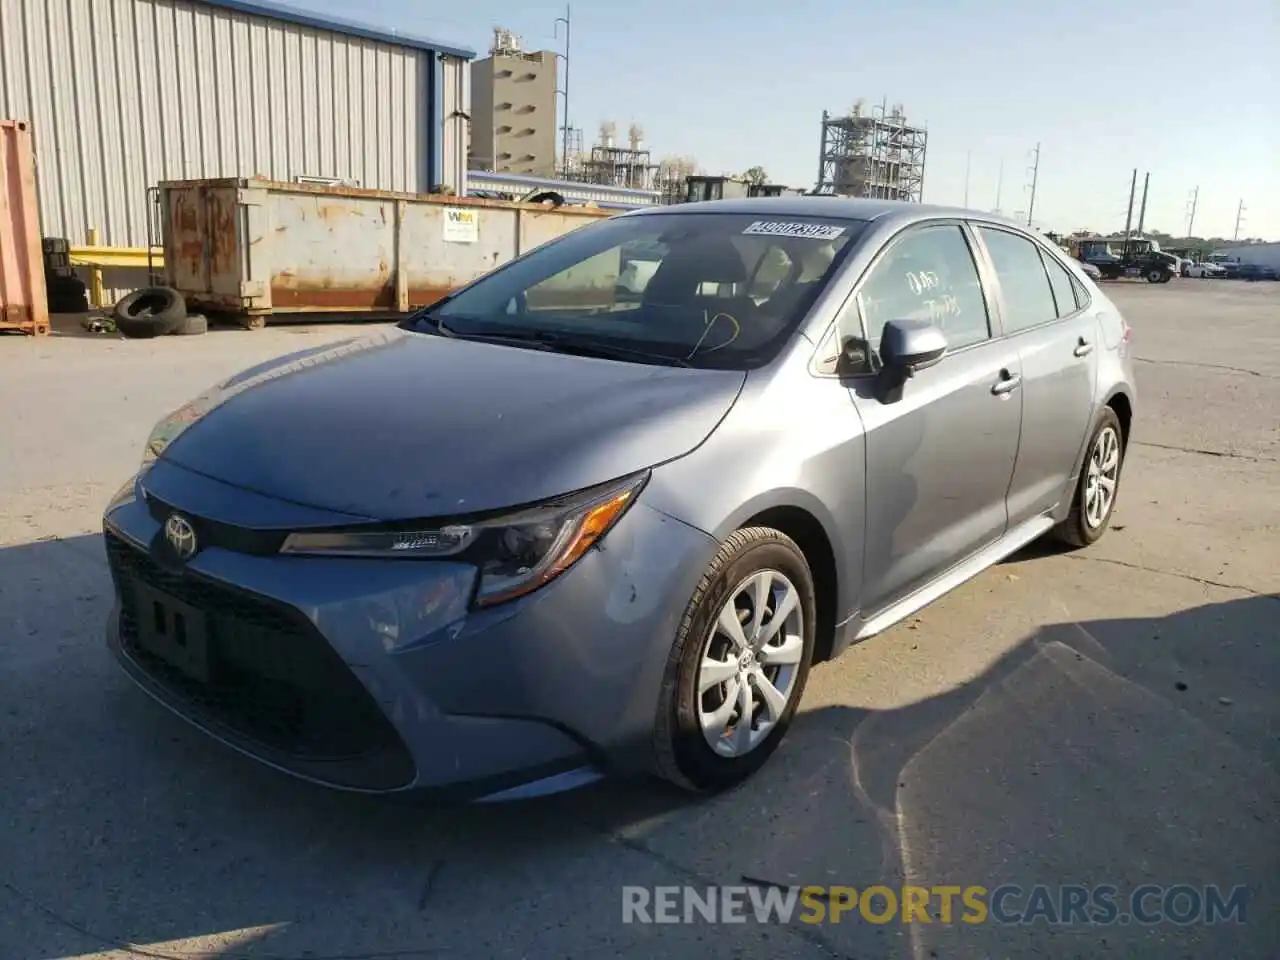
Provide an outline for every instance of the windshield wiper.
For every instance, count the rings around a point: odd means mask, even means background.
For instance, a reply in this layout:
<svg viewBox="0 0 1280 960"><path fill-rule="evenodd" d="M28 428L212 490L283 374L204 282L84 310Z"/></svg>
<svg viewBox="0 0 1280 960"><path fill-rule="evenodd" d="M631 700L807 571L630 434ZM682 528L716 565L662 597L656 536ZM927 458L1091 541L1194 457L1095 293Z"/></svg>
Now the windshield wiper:
<svg viewBox="0 0 1280 960"><path fill-rule="evenodd" d="M431 307L425 307L418 310L401 320L398 326L402 329L413 332L420 332L424 330L434 331L445 337L457 337L457 333L444 325L442 321L433 313L435 304Z"/></svg>
<svg viewBox="0 0 1280 960"><path fill-rule="evenodd" d="M610 342L555 332L533 330L509 331L504 329L499 336L513 342L539 344L546 349L577 356L686 367L692 366L686 358L671 354L651 352Z"/></svg>
<svg viewBox="0 0 1280 960"><path fill-rule="evenodd" d="M419 330L425 328L449 338L534 349L580 356L686 367L693 366L686 358L671 354L652 352L607 342L555 332L508 327L500 327L493 330L459 330L447 326L426 308L401 322L404 329Z"/></svg>

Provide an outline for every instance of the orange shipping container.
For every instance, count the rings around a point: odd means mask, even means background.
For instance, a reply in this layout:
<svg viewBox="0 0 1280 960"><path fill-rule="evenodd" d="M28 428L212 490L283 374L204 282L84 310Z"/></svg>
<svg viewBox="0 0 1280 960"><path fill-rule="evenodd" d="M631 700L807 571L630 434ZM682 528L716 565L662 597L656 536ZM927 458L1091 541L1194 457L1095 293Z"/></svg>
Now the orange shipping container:
<svg viewBox="0 0 1280 960"><path fill-rule="evenodd" d="M0 330L16 329L29 334L42 335L49 333L49 318L37 208L37 198L31 134L28 124L20 121L0 121Z"/></svg>

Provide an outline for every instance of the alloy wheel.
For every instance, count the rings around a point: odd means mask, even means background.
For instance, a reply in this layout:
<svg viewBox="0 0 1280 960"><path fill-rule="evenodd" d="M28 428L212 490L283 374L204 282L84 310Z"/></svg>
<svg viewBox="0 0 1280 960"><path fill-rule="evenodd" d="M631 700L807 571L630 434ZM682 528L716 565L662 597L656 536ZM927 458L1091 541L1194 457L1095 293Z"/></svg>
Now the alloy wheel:
<svg viewBox="0 0 1280 960"><path fill-rule="evenodd" d="M699 721L706 742L720 757L735 758L751 752L763 742L785 712L793 694L804 649L804 614L798 589L784 574L771 568L755 572L732 589L703 645L697 687Z"/></svg>
<svg viewBox="0 0 1280 960"><path fill-rule="evenodd" d="M1096 530L1102 526L1109 516L1115 497L1120 465L1120 447L1118 435L1113 427L1107 425L1096 437L1089 457L1084 494L1084 508L1085 520L1089 527Z"/></svg>

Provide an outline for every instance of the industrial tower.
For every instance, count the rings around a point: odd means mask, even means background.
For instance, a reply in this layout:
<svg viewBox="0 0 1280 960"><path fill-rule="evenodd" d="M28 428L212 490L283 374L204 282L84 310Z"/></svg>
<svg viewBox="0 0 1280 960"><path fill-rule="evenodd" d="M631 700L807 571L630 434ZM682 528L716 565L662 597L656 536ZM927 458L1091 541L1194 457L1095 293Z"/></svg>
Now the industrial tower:
<svg viewBox="0 0 1280 960"><path fill-rule="evenodd" d="M889 109L887 103L876 106L868 114L861 99L846 116L833 116L824 110L822 118L819 175L815 194L854 197L864 197L921 202L923 186L927 140L927 129L908 123L900 104Z"/></svg>

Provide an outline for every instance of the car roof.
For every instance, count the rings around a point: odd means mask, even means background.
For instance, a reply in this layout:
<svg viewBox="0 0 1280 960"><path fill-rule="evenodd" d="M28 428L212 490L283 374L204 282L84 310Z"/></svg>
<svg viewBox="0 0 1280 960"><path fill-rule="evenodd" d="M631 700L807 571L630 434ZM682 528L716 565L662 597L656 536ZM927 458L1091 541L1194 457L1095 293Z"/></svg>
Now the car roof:
<svg viewBox="0 0 1280 960"><path fill-rule="evenodd" d="M926 219L951 218L975 219L1011 226L1026 231L1026 226L998 214L963 208L882 199L823 196L799 196L795 197L763 197L704 201L638 209L623 216L652 216L689 213L723 213L768 216L802 216L835 218L865 222L895 219L903 224Z"/></svg>

